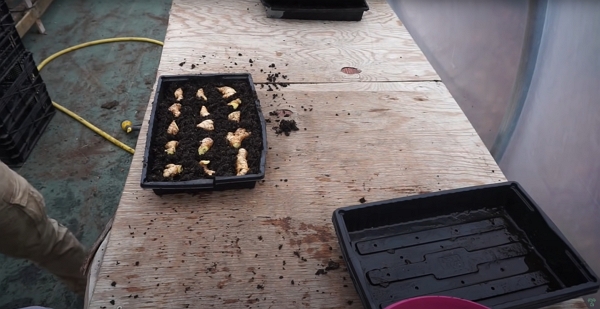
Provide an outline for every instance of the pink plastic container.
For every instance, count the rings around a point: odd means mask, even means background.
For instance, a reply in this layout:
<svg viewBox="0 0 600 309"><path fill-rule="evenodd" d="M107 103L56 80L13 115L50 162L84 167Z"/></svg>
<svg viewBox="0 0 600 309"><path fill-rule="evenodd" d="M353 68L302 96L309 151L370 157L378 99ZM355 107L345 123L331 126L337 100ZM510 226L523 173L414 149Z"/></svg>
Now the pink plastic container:
<svg viewBox="0 0 600 309"><path fill-rule="evenodd" d="M491 309L477 303L462 299L458 298L442 296L425 296L423 297L417 297L405 300L398 302L386 307L385 309Z"/></svg>

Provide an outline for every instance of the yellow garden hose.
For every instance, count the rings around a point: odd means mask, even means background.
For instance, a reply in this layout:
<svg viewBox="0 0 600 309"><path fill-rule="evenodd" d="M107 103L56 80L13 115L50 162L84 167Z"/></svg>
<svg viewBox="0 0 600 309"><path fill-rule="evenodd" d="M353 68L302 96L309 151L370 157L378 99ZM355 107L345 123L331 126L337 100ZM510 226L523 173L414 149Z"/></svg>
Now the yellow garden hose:
<svg viewBox="0 0 600 309"><path fill-rule="evenodd" d="M140 37L121 37L119 38L114 38L97 40L84 43L73 46L60 51L50 56L41 62L37 67L38 71L41 71L43 67L56 58L69 52L90 46L108 43L131 41L135 41L152 43L163 46L163 43L157 40ZM108 134L71 111L55 102L52 102L54 107L68 115L81 123L98 134L119 147L132 154L135 152L134 149L121 142Z"/></svg>

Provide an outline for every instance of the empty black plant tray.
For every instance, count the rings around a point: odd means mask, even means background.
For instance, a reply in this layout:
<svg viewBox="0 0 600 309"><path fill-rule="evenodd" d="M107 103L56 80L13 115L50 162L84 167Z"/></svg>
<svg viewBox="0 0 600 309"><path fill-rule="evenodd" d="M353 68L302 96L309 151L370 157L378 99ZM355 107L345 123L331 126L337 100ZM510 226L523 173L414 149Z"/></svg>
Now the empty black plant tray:
<svg viewBox="0 0 600 309"><path fill-rule="evenodd" d="M208 74L204 75L190 75L160 76L158 82L149 122L141 178L141 188L153 189L156 194L187 193L195 193L200 191L254 188L257 181L264 179L267 146L265 121L252 79L250 74ZM228 132L233 132L238 128L250 129L251 135L243 141L241 147L247 150L250 171L246 175L236 176L235 162L238 149L229 146L225 137ZM177 117L167 111L170 105L177 102L173 93L178 87L183 89L181 116ZM162 178L162 173L167 163L183 165L183 172L175 177ZM237 110L241 112L241 119L239 123L228 120L228 113L236 111L226 103L238 98L243 99ZM198 151L202 138L211 137L215 143L205 155L199 155ZM235 95L227 99L222 97L216 87L229 86L237 90ZM168 124L175 119L180 129L178 134L174 136L165 135ZM200 159L212 161L208 167L216 171L216 175L207 176L199 164ZM199 123L209 119L214 121L215 131L205 131L195 126ZM166 154L164 146L170 140L180 141L175 154ZM204 101L196 97L196 92L199 87L203 89L209 101ZM206 105L211 115L203 117L199 112L202 105ZM184 135L183 132L194 132L194 135Z"/></svg>
<svg viewBox="0 0 600 309"><path fill-rule="evenodd" d="M361 21L364 12L370 10L365 0L261 0L266 9L267 17L272 18L315 20L350 21Z"/></svg>
<svg viewBox="0 0 600 309"><path fill-rule="evenodd" d="M341 208L334 212L333 222L350 273L365 308L383 308L397 301L419 296L432 295L450 296L471 300L495 309L518 308L538 308L595 292L600 287L594 274L557 228L516 182L505 183L453 190Z"/></svg>

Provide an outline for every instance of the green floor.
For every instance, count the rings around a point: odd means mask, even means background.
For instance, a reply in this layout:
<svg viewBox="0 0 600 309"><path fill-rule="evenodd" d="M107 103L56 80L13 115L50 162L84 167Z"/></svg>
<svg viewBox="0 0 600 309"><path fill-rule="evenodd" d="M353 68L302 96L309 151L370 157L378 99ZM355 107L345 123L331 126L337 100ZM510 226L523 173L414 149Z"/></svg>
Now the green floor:
<svg viewBox="0 0 600 309"><path fill-rule="evenodd" d="M131 160L131 155L103 139L64 114L57 113L24 166L16 170L31 182L45 197L48 214L69 227L86 246L91 246L116 210ZM42 75L53 100L67 107L122 141L133 147L138 136L127 136L120 129L120 120L129 119L141 122L155 78L162 47L153 44L132 42L96 46L77 51L59 58L44 68ZM42 36L33 29L24 38L25 47L32 52L37 63L61 49L84 42L104 38L131 36L149 37L162 41L165 35L171 0L92 1L70 0L55 0L42 18L47 34ZM9 309L35 305L57 308L83 308L83 300L70 292L50 275L29 262L0 256L0 309ZM120 104L112 110L103 109L100 105L115 100Z"/></svg>

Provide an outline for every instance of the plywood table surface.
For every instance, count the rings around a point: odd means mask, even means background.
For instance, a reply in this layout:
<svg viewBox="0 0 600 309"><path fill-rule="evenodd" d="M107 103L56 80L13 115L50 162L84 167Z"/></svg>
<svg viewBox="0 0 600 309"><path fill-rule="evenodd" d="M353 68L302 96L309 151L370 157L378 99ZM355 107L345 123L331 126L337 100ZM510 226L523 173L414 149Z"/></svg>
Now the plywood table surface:
<svg viewBox="0 0 600 309"><path fill-rule="evenodd" d="M253 189L158 197L151 191L142 190L139 185L150 107L147 112L89 308L362 308L344 263L331 221L335 208L357 204L362 197L369 202L460 187L501 182L506 179L467 119L407 32L384 1L370 1L371 9L360 23L268 20L259 1L226 1L174 0L158 75L199 73L251 72L256 83L264 83L271 64L288 77L289 86L271 91L257 87L264 114L279 108L290 109L301 130L288 136L278 136L269 128L266 178ZM323 275L315 274L330 261L340 262L341 268ZM359 68L363 73L349 76L339 71L344 65ZM582 301L571 301L555 308L576 308Z"/></svg>

